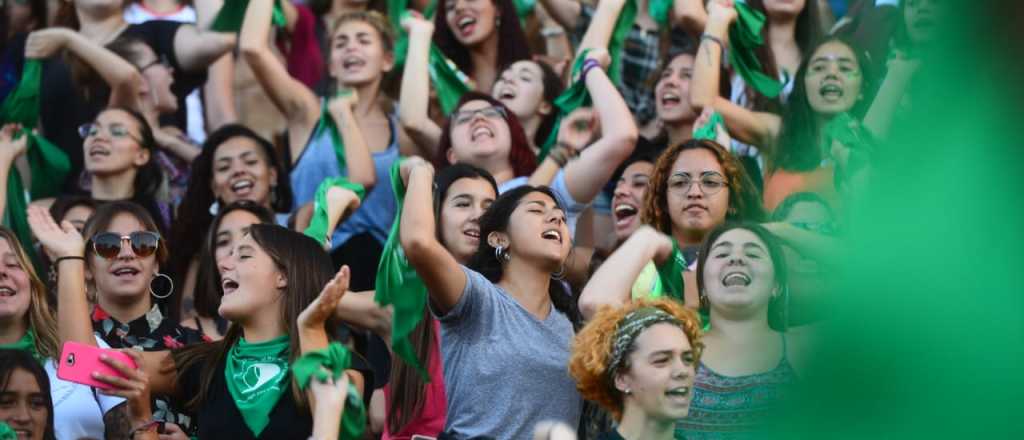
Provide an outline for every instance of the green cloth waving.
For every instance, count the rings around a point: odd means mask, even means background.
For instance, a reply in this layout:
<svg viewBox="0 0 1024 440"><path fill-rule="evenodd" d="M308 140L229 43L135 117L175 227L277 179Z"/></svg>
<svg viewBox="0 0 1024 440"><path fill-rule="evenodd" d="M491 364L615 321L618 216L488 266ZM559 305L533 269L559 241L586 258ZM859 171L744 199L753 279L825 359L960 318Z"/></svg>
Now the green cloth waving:
<svg viewBox="0 0 1024 440"><path fill-rule="evenodd" d="M677 241L673 239L673 250L667 261L657 266L660 282L665 293L674 298L680 302L684 302L684 284L682 274L688 267Z"/></svg>
<svg viewBox="0 0 1024 440"><path fill-rule="evenodd" d="M336 122L329 110L329 99L324 99L320 118L317 124L314 128L312 137L315 138L321 135L324 130L328 131L338 164L341 171L347 171L347 162L344 147L344 141ZM343 97L351 94L351 90L343 90L336 93L335 97Z"/></svg>
<svg viewBox="0 0 1024 440"><path fill-rule="evenodd" d="M764 44L761 34L766 18L762 13L753 9L743 1L739 1L734 4L738 20L729 28L729 38L731 47L728 52L731 65L747 84L766 97L776 98L784 87L777 79L764 73L761 64L756 55L755 50Z"/></svg>
<svg viewBox="0 0 1024 440"><path fill-rule="evenodd" d="M5 422L0 422L0 440L17 440L17 435L13 429Z"/></svg>
<svg viewBox="0 0 1024 440"><path fill-rule="evenodd" d="M306 353L292 364L292 370L300 389L305 390L313 378L323 381L329 378L337 380L351 364L351 354L348 349L339 343L333 341L328 347ZM347 395L339 433L339 440L353 440L362 438L365 429L367 416L366 409L358 392L353 384L349 382Z"/></svg>
<svg viewBox="0 0 1024 440"><path fill-rule="evenodd" d="M19 123L23 128L21 135L29 136L26 154L33 178L29 194L34 199L59 195L61 186L71 169L70 160L62 150L30 130L36 126L40 107L39 100L39 91L41 79L41 60L27 59L21 77L16 87L0 105L0 120L4 123ZM7 183L7 205L4 213L4 224L9 225L18 237L23 247L32 259L36 260L31 233L28 225L26 212L28 202L20 173L17 168L12 166Z"/></svg>
<svg viewBox="0 0 1024 440"><path fill-rule="evenodd" d="M406 259L399 240L400 224L406 190L400 174L401 161L397 161L391 166L390 177L396 200L396 216L384 248L376 276L375 292L375 301L382 306L393 305L392 344L394 353L419 372L424 381L430 382L425 369L416 355L416 351L408 336L423 318L428 292L422 281Z"/></svg>
<svg viewBox="0 0 1024 440"><path fill-rule="evenodd" d="M428 68L431 81L443 112L446 116L453 110L464 93L470 90L468 75L461 71L451 60L447 59L438 47L431 42L428 61ZM404 68L409 42L408 34L401 26L402 18L408 14L408 0L388 0L388 18L397 35L394 52L395 60L393 71L401 72ZM436 2L430 1L425 16L430 19Z"/></svg>
<svg viewBox="0 0 1024 440"><path fill-rule="evenodd" d="M228 389L245 423L255 436L259 436L269 422L269 414L289 387L288 378L288 361L290 338L286 335L268 341L257 343L249 343L242 338L229 350L225 371L225 377Z"/></svg>
<svg viewBox="0 0 1024 440"><path fill-rule="evenodd" d="M211 30L219 32L237 33L241 29L250 0L225 0L224 4L215 17L211 25ZM272 18L272 24L277 27L283 27L286 23L286 18L282 8L278 0L273 5Z"/></svg>
<svg viewBox="0 0 1024 440"><path fill-rule="evenodd" d="M716 130L718 126L724 126L724 120L721 114L717 112L713 112L708 121L697 129L693 134L693 139L704 140L704 139L711 140L716 140L718 134Z"/></svg>
<svg viewBox="0 0 1024 440"><path fill-rule="evenodd" d="M314 203L314 212L309 225L305 230L304 234L318 241L322 245L326 244L327 239L330 235L331 231L327 230L329 220L328 216L326 194L331 187L341 187L352 191L356 193L361 201L365 198L366 192L363 185L350 182L346 177L334 177L323 180L320 184L315 194Z"/></svg>
<svg viewBox="0 0 1024 440"><path fill-rule="evenodd" d="M573 83L556 98L554 102L555 109L557 113L553 128L541 148L538 157L539 162L543 161L557 142L561 121L565 116L580 108L591 104L591 99L585 84L580 76L582 67L585 60L590 49L584 49L577 57L573 64L570 77L574 79Z"/></svg>
<svg viewBox="0 0 1024 440"><path fill-rule="evenodd" d="M29 352L32 356L38 360L42 360L41 359L36 349L35 342L35 336L33 330L29 329L22 338L12 343L6 344L0 344L0 349L9 349L20 350Z"/></svg>

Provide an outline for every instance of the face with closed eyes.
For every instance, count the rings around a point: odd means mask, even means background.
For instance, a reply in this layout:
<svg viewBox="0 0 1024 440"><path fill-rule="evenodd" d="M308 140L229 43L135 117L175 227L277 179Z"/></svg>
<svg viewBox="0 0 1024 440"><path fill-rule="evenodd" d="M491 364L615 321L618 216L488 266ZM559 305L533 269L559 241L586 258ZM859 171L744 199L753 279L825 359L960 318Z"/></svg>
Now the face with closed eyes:
<svg viewBox="0 0 1024 440"><path fill-rule="evenodd" d="M862 75L861 67L855 55L849 46L839 41L831 41L820 46L812 55L807 65L804 83L810 107L818 114L829 116L848 111L854 106L861 97Z"/></svg>
<svg viewBox="0 0 1024 440"><path fill-rule="evenodd" d="M694 64L694 57L689 54L682 54L675 57L663 70L655 88L655 104L658 117L665 123L669 124L695 120L698 116L689 103L689 90Z"/></svg>
<svg viewBox="0 0 1024 440"><path fill-rule="evenodd" d="M393 58L384 45L383 39L379 31L366 21L350 20L339 25L333 36L331 44L330 69L331 76L345 87L356 87L378 81L382 74L390 71L393 66Z"/></svg>
<svg viewBox="0 0 1024 440"><path fill-rule="evenodd" d="M737 318L745 318L767 313L768 305L774 295L778 294L774 263L767 245L754 233L746 229L736 228L721 234L711 246L705 264L703 276L704 292L712 310Z"/></svg>
<svg viewBox="0 0 1024 440"><path fill-rule="evenodd" d="M220 222L217 226L214 244L214 258L217 263L230 256L231 251L234 247L248 231L251 225L260 223L260 219L252 213L243 209L235 209L222 217Z"/></svg>
<svg viewBox="0 0 1024 440"><path fill-rule="evenodd" d="M224 204L228 204L241 200L248 200L270 208L271 201L271 189L277 182L277 173L261 148L254 140L247 137L239 136L229 139L217 146L213 159L213 177L211 186L215 197Z"/></svg>
<svg viewBox="0 0 1024 440"><path fill-rule="evenodd" d="M509 251L512 259L524 259L535 263L552 273L559 271L572 246L572 242L565 213L549 195L535 190L523 196L510 216L507 231L502 233L496 232L487 237L492 248L500 244Z"/></svg>
<svg viewBox="0 0 1024 440"><path fill-rule="evenodd" d="M634 340L632 350L628 357L628 369L623 373L618 374L615 380L616 388L624 393L623 407L639 408L648 418L661 421L677 420L686 416L689 410L696 367L697 357L684 331L676 325L667 322L655 324L645 330Z"/></svg>
<svg viewBox="0 0 1024 440"><path fill-rule="evenodd" d="M724 170L717 158L711 151L703 148L683 150L678 156L672 167L672 172L667 181L667 205L675 236L702 236L718 225L724 222L728 213L730 192Z"/></svg>
<svg viewBox="0 0 1024 440"><path fill-rule="evenodd" d="M467 48L478 46L489 38L497 38L497 29L498 9L493 0L444 0L446 23L458 41Z"/></svg>
<svg viewBox="0 0 1024 440"><path fill-rule="evenodd" d="M511 137L508 123L505 119L505 109L482 100L476 100L467 102L449 116L450 120L451 142L452 146L448 153L450 163L465 163L487 169L492 169L494 164L501 162L507 163L511 149Z"/></svg>
<svg viewBox="0 0 1024 440"><path fill-rule="evenodd" d="M442 203L440 214L440 224L442 243L460 263L466 264L477 250L479 246L480 234L479 219L494 200L496 196L493 188L488 181L482 178L462 178L451 184Z"/></svg>
<svg viewBox="0 0 1024 440"><path fill-rule="evenodd" d="M32 373L21 368L15 368L10 374L5 389L0 390L0 421L8 424L15 432L19 440L29 439L34 440L43 440L46 432L50 410L40 385Z"/></svg>
<svg viewBox="0 0 1024 440"><path fill-rule="evenodd" d="M246 234L238 242L227 257L217 262L221 279L223 295L218 312L224 318L238 324L246 323L258 316L280 316L280 309L283 305L283 291L287 286L287 280L273 259L252 239L251 235Z"/></svg>
<svg viewBox="0 0 1024 440"><path fill-rule="evenodd" d="M7 239L0 237L0 319L21 319L25 317L28 311L32 294L28 274L18 258L17 251Z"/></svg>
<svg viewBox="0 0 1024 440"><path fill-rule="evenodd" d="M514 63L503 71L493 86L491 96L500 101L524 123L532 118L546 116L552 109L551 103L544 101L544 75L540 66L534 61L523 60Z"/></svg>

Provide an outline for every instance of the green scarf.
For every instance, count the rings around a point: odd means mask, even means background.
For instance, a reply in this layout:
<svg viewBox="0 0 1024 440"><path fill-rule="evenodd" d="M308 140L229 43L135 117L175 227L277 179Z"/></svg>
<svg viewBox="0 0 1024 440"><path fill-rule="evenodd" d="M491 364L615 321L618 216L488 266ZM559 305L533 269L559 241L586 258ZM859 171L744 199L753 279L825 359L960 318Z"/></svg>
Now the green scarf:
<svg viewBox="0 0 1024 440"><path fill-rule="evenodd" d="M717 127L724 125L724 120L721 114L717 112L714 112L706 123L698 128L693 134L693 139L704 140L716 140L717 136Z"/></svg>
<svg viewBox="0 0 1024 440"><path fill-rule="evenodd" d="M439 48L431 42L428 61L428 67L430 78L443 112L446 115L453 111L462 95L470 89L468 76L459 70L453 62L446 58ZM408 35L401 25L402 18L408 14L408 0L388 0L388 18L397 35L394 52L395 61L393 70L399 72L403 71L408 49ZM428 18L432 17L436 4L432 0L424 14Z"/></svg>
<svg viewBox="0 0 1024 440"><path fill-rule="evenodd" d="M753 9L743 1L739 1L734 4L738 19L729 30L729 37L731 48L728 52L731 65L747 84L766 97L776 98L784 87L777 79L764 73L761 64L754 51L765 43L760 34L767 18L761 13Z"/></svg>
<svg viewBox="0 0 1024 440"><path fill-rule="evenodd" d="M322 105L322 111L318 122L313 131L313 137L320 136L323 130L327 130L330 137L331 141L340 170L344 172L347 170L347 162L344 147L344 141L336 122L329 110L329 99L324 99ZM336 93L335 97L343 97L351 94L351 90L343 90Z"/></svg>
<svg viewBox="0 0 1024 440"><path fill-rule="evenodd" d="M834 116L825 126L825 134L823 138L822 151L824 152L823 157L827 157L830 153L833 141L837 141L851 149L872 151L875 144L875 139L871 132L864 127L861 121L855 119L848 113L844 112Z"/></svg>
<svg viewBox="0 0 1024 440"><path fill-rule="evenodd" d="M325 380L329 377L337 380L351 364L351 354L347 348L340 343L332 342L328 347L306 353L292 364L292 370L300 389L305 390L314 376L319 380ZM366 409L360 396L354 385L349 382L347 396L339 434L339 440L353 440L362 438L366 423Z"/></svg>
<svg viewBox="0 0 1024 440"><path fill-rule="evenodd" d="M535 8L536 4L536 0L514 0L514 4L516 11L521 23L524 25L529 17L533 12Z"/></svg>
<svg viewBox="0 0 1024 440"><path fill-rule="evenodd" d="M673 239L673 250L667 261L657 266L657 270L662 287L667 294L681 303L684 303L684 283L682 275L687 268L687 264L677 242Z"/></svg>
<svg viewBox="0 0 1024 440"><path fill-rule="evenodd" d="M394 305L392 336L393 351L405 362L416 369L424 380L429 382L429 378L426 370L418 359L413 345L409 338L409 334L422 321L427 295L427 289L406 258L400 244L400 221L406 189L400 175L401 161L395 161L390 171L390 177L395 194L397 207L396 216L383 251L376 277L375 292L375 301L382 306Z"/></svg>
<svg viewBox="0 0 1024 440"><path fill-rule="evenodd" d="M648 10L649 14L658 24L661 29L665 29L669 28L670 24L669 22L670 12L673 7L673 0L649 0L648 5Z"/></svg>
<svg viewBox="0 0 1024 440"><path fill-rule="evenodd" d="M33 178L29 196L33 199L57 196L60 192L61 186L70 171L71 163L67 155L58 147L30 130L37 125L40 106L39 99L39 91L41 79L41 60L28 59L25 63L22 75L16 87L0 105L0 121L21 124L23 128L21 135L29 136L26 154ZM27 202L21 176L17 168L12 166L7 183L7 205L5 212L4 224L9 225L32 260L36 260L32 237L27 221Z"/></svg>
<svg viewBox="0 0 1024 440"><path fill-rule="evenodd" d="M28 329L25 334L18 341L8 344L0 344L0 349L9 349L26 351L38 360L41 360L35 345L35 336L32 329Z"/></svg>
<svg viewBox="0 0 1024 440"><path fill-rule="evenodd" d="M211 25L210 29L217 32L238 33L241 29L247 9L249 4L249 0L225 0L224 4L215 17ZM277 27L282 27L286 25L286 18L278 0L274 5L272 15L272 24Z"/></svg>
<svg viewBox="0 0 1024 440"><path fill-rule="evenodd" d="M553 128L541 148L538 157L538 161L542 162L557 142L560 127L562 119L567 115L580 108L591 104L591 98L584 82L579 78L583 64L590 49L584 49L577 57L573 64L570 77L574 79L573 83L555 99L554 104L557 113Z"/></svg>
<svg viewBox="0 0 1024 440"><path fill-rule="evenodd" d="M328 223L328 217L326 195L328 190L332 187L341 187L355 192L362 201L365 197L366 192L363 185L350 182L344 177L331 177L323 180L318 187L315 195L314 212L311 220L309 226L305 229L304 234L318 241L322 245L326 243L327 238L331 234L327 231Z"/></svg>
<svg viewBox="0 0 1024 440"><path fill-rule="evenodd" d="M17 440L17 435L13 429L5 422L0 422L0 440Z"/></svg>
<svg viewBox="0 0 1024 440"><path fill-rule="evenodd" d="M290 340L287 334L268 341L257 343L248 343L242 337L229 351L225 369L225 377L228 389L245 423L255 436L259 436L269 422L269 415L280 398L288 389L288 361Z"/></svg>

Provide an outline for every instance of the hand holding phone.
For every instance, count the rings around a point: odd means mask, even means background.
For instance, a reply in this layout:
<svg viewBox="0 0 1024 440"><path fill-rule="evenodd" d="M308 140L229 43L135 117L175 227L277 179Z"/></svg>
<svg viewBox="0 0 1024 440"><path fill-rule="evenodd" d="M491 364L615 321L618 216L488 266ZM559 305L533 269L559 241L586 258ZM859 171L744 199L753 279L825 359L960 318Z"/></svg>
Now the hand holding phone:
<svg viewBox="0 0 1024 440"><path fill-rule="evenodd" d="M59 360L57 375L60 379L101 389L114 389L112 385L94 378L92 374L97 373L110 376L122 377L126 376L106 363L100 360L100 356L104 355L111 359L115 359L133 368L137 368L136 363L132 357L125 353L110 349L104 349L69 341L64 344Z"/></svg>

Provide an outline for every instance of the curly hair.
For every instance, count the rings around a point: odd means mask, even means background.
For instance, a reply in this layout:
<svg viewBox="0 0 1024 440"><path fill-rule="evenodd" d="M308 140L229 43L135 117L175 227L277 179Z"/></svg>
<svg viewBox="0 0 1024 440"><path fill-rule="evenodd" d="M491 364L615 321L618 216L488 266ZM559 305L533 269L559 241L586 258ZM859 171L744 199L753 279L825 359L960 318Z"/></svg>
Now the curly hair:
<svg viewBox="0 0 1024 440"><path fill-rule="evenodd" d="M619 307L604 306L576 336L573 343L569 365L569 372L577 384L577 388L583 398L596 403L610 412L617 421L621 419L623 408L623 393L614 386L614 378L608 377L608 370L611 359L615 337L621 322L628 314L642 308L652 307L660 309L674 317L682 323L682 329L690 343L695 355L695 362L699 361L703 349L701 323L700 319L694 311L684 307L681 303L668 299L650 300L640 299ZM626 371L631 367L628 358L636 346L628 348L621 371Z"/></svg>
<svg viewBox="0 0 1024 440"><path fill-rule="evenodd" d="M692 139L668 148L657 159L651 176L650 185L644 199L641 216L643 222L652 226L666 234L672 235L672 221L667 204L667 182L672 173L672 167L680 154L685 151L699 149L707 150L714 155L724 171L729 192L729 209L726 220L764 221L766 215L760 195L740 161L725 148L711 140Z"/></svg>

